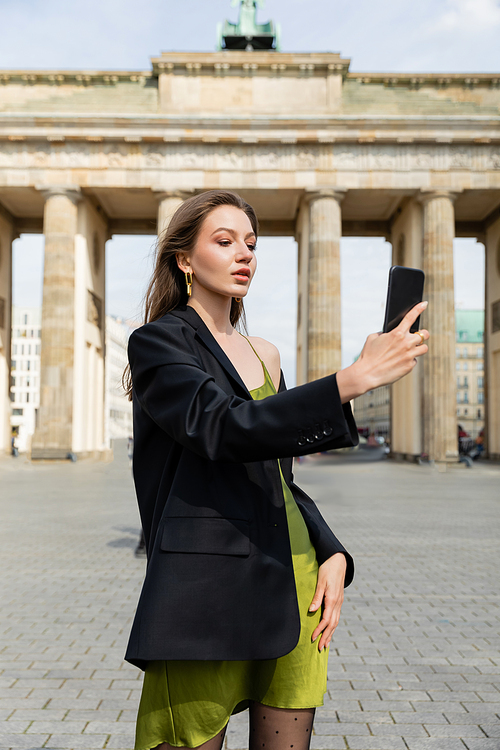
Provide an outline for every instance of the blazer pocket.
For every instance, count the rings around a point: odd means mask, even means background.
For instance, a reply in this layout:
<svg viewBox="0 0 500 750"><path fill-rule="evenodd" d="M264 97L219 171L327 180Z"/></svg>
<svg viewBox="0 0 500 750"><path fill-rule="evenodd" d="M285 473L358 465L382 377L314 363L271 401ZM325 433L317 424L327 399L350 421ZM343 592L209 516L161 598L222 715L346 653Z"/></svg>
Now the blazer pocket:
<svg viewBox="0 0 500 750"><path fill-rule="evenodd" d="M206 517L166 517L159 549L166 552L211 554L239 556L246 556L250 555L249 522L239 519L230 519Z"/></svg>

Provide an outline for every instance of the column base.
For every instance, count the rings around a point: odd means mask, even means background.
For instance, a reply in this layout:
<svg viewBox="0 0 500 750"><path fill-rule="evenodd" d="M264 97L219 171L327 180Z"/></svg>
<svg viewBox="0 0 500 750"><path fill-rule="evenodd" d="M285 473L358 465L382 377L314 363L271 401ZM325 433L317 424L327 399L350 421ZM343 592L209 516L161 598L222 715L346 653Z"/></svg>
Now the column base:
<svg viewBox="0 0 500 750"><path fill-rule="evenodd" d="M30 457L32 461L69 461L86 460L106 462L111 462L114 458L114 454L112 449L107 449L91 451L74 452L69 449L55 448L36 447L32 449Z"/></svg>
<svg viewBox="0 0 500 750"><path fill-rule="evenodd" d="M52 448L41 446L32 446L31 453L31 460L61 460L68 459L72 453L71 448Z"/></svg>
<svg viewBox="0 0 500 750"><path fill-rule="evenodd" d="M470 459L467 461L462 461L458 458L455 460L448 459L446 460L428 460L420 459L419 464L423 466L428 466L436 470L442 474L450 469L463 468L469 468L472 464L472 460Z"/></svg>
<svg viewBox="0 0 500 750"><path fill-rule="evenodd" d="M391 451L388 456L388 458L397 462L420 463L420 455L416 454L401 452L393 452Z"/></svg>
<svg viewBox="0 0 500 750"><path fill-rule="evenodd" d="M391 452L388 457L389 458L397 462L402 462L415 463L421 466L428 466L436 469L441 472L446 471L447 467L458 467L462 468L466 465L460 461L458 454L454 457L451 456L445 460L438 461L436 460L430 460L418 454L405 453L401 452Z"/></svg>

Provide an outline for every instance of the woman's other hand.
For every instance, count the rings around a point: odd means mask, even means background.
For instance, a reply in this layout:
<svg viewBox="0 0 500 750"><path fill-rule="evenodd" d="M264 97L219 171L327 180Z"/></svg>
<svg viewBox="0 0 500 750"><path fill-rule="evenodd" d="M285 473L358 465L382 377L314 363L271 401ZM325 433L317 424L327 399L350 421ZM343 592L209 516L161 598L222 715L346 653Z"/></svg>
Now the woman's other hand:
<svg viewBox="0 0 500 750"><path fill-rule="evenodd" d="M323 607L321 620L311 636L314 643L321 633L321 636L317 646L320 652L329 645L335 629L339 623L341 609L344 597L344 582L347 563L343 553L336 553L325 561L319 568L316 591L309 609L311 613Z"/></svg>
<svg viewBox="0 0 500 750"><path fill-rule="evenodd" d="M368 336L358 360L349 367L337 372L337 383L342 404L372 389L395 382L410 372L415 367L418 357L427 353L429 347L423 342L428 340L430 335L427 330L422 329L417 333L410 333L410 328L419 315L423 313L427 306L427 302L421 302L411 309L396 328L387 333L375 333Z"/></svg>

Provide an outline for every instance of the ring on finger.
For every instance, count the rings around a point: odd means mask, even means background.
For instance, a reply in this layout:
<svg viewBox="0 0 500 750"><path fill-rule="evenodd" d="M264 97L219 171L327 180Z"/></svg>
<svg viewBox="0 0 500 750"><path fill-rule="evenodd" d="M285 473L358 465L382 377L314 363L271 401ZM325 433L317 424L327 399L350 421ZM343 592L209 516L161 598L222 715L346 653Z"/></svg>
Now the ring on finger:
<svg viewBox="0 0 500 750"><path fill-rule="evenodd" d="M416 344L416 346L419 346L425 343L425 339L424 335L422 331L416 331L415 333L420 336L421 341L420 342L419 344Z"/></svg>

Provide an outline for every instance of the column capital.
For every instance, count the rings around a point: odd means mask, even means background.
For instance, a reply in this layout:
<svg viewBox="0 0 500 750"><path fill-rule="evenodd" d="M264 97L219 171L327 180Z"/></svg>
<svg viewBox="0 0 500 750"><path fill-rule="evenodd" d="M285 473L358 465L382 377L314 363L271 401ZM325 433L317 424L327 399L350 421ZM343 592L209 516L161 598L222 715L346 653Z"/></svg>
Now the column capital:
<svg viewBox="0 0 500 750"><path fill-rule="evenodd" d="M324 198L334 198L340 205L344 198L347 191L347 188L335 187L311 187L305 189L304 200L308 204L316 200Z"/></svg>
<svg viewBox="0 0 500 750"><path fill-rule="evenodd" d="M166 190L162 188L152 188L152 192L154 196L158 203L166 199L176 198L183 201L195 193L194 189L184 189Z"/></svg>
<svg viewBox="0 0 500 750"><path fill-rule="evenodd" d="M80 187L75 185L61 186L43 185L35 185L35 189L42 194L46 202L51 196L61 195L66 197L73 202L74 205L81 201L83 197Z"/></svg>
<svg viewBox="0 0 500 750"><path fill-rule="evenodd" d="M423 205L433 199L440 198L448 198L453 203L462 191L461 189L444 188L425 188L420 190L415 199Z"/></svg>

